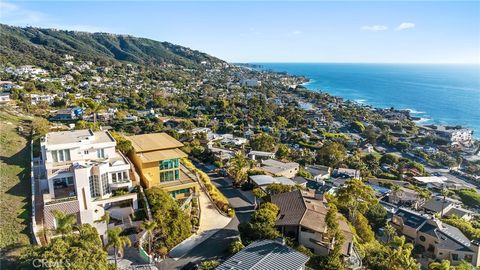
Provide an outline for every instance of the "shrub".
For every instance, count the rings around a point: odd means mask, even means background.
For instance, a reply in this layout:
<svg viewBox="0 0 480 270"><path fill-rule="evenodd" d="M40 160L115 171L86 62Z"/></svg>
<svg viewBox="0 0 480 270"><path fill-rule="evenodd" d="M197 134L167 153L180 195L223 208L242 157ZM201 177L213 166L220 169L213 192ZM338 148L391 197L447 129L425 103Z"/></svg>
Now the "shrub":
<svg viewBox="0 0 480 270"><path fill-rule="evenodd" d="M215 260L211 260L209 261L205 261L200 264L200 269L203 270L213 270L220 265L220 262Z"/></svg>
<svg viewBox="0 0 480 270"><path fill-rule="evenodd" d="M480 204L480 193L478 193L473 189L461 189L463 190L459 190L456 192L461 199L462 203L470 207L478 207Z"/></svg>
<svg viewBox="0 0 480 270"><path fill-rule="evenodd" d="M229 249L230 254L233 255L240 251L245 247L241 241L242 240L235 240L237 241L233 241L230 246Z"/></svg>
<svg viewBox="0 0 480 270"><path fill-rule="evenodd" d="M476 228L473 227L473 223L470 222L456 216L449 216L451 217L444 218L441 220L448 224L458 228L461 231L471 240L480 238L480 229Z"/></svg>
<svg viewBox="0 0 480 270"><path fill-rule="evenodd" d="M182 163L190 170L197 173L198 174L200 179L204 184L211 198L217 207L223 211L224 212L228 214L229 203L226 197L220 191L216 186L211 183L211 180L209 176L204 172L198 169L187 159L182 159Z"/></svg>

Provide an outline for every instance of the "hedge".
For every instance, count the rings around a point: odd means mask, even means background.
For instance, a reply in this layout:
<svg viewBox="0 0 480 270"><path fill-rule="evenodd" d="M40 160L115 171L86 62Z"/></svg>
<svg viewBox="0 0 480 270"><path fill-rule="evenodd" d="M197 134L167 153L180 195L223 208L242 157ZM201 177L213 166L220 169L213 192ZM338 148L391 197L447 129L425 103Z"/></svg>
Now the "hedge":
<svg viewBox="0 0 480 270"><path fill-rule="evenodd" d="M200 179L203 183L207 190L211 198L217 207L230 216L233 216L233 212L230 210L230 206L228 201L226 197L221 192L211 181L210 177L204 172L198 169L194 166L192 162L187 159L182 159L182 163L190 170L197 173Z"/></svg>

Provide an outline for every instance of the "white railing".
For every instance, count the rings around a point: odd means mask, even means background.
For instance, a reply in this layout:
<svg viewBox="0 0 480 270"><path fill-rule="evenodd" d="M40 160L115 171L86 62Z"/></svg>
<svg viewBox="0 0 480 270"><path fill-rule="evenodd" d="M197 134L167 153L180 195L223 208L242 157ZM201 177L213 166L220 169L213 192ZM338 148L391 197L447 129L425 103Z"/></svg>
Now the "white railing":
<svg viewBox="0 0 480 270"><path fill-rule="evenodd" d="M33 140L30 140L30 156L31 160L30 164L31 168L30 176L31 180L31 212L31 232L33 237L32 237L34 244L40 245L41 243L40 238L37 236L38 230L36 222L36 215L39 214L44 214L42 213L36 213L36 208L35 210L36 203L35 196L37 191L36 190L35 179L34 168L33 147ZM33 136L33 133L30 135Z"/></svg>

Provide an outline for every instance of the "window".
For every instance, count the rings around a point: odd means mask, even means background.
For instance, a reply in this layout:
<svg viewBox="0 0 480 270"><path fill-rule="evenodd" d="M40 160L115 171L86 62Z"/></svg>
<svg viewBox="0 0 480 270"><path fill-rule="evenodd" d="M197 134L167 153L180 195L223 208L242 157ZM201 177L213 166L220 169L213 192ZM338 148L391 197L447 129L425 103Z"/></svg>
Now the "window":
<svg viewBox="0 0 480 270"><path fill-rule="evenodd" d="M84 152L85 155L88 155L89 153L88 149L87 151L86 149Z"/></svg>
<svg viewBox="0 0 480 270"><path fill-rule="evenodd" d="M179 159L173 159L171 160L164 160L159 162L160 164L160 170L164 170L178 168L179 166Z"/></svg>
<svg viewBox="0 0 480 270"><path fill-rule="evenodd" d="M100 158L105 158L105 154L104 149L97 149L97 157Z"/></svg>
<svg viewBox="0 0 480 270"><path fill-rule="evenodd" d="M99 177L95 175L91 175L89 178L90 192L92 198L100 196L100 188L98 178Z"/></svg>
<svg viewBox="0 0 480 270"><path fill-rule="evenodd" d="M51 152L52 156L54 162L60 162L69 161L71 160L70 155L70 151L69 149L65 149L63 150L55 150Z"/></svg>
<svg viewBox="0 0 480 270"><path fill-rule="evenodd" d="M102 191L103 191L102 195L106 195L106 194L110 193L108 182L108 174L106 173L104 174L102 174L101 177Z"/></svg>
<svg viewBox="0 0 480 270"><path fill-rule="evenodd" d="M301 227L301 231L303 232L312 233L316 233L314 231L302 226Z"/></svg>
<svg viewBox="0 0 480 270"><path fill-rule="evenodd" d="M465 254L464 256L464 260L469 263L472 263L473 257L473 255L469 254Z"/></svg>
<svg viewBox="0 0 480 270"><path fill-rule="evenodd" d="M160 182L165 182L178 180L180 179L179 174L179 170L169 170L171 171L166 171L160 172Z"/></svg>
<svg viewBox="0 0 480 270"><path fill-rule="evenodd" d="M112 182L115 183L120 182L124 182L129 181L128 172L126 171L122 171L124 172L115 172L111 174L112 176Z"/></svg>
<svg viewBox="0 0 480 270"><path fill-rule="evenodd" d="M70 177L62 177L56 178L52 181L54 181L54 189L59 189L74 185L74 180L73 176L68 176Z"/></svg>
<svg viewBox="0 0 480 270"><path fill-rule="evenodd" d="M425 236L422 235L418 238L423 242L426 240Z"/></svg>
<svg viewBox="0 0 480 270"><path fill-rule="evenodd" d="M170 194L173 198L176 198L177 195L182 194L186 194L190 193L190 189L186 188L185 189L175 190L176 191L171 191Z"/></svg>
<svg viewBox="0 0 480 270"><path fill-rule="evenodd" d="M71 177L67 177L67 184L69 185L73 185L74 184L73 180L73 176L69 176Z"/></svg>
<svg viewBox="0 0 480 270"><path fill-rule="evenodd" d="M452 260L457 261L458 261L458 254L456 254L452 253Z"/></svg>

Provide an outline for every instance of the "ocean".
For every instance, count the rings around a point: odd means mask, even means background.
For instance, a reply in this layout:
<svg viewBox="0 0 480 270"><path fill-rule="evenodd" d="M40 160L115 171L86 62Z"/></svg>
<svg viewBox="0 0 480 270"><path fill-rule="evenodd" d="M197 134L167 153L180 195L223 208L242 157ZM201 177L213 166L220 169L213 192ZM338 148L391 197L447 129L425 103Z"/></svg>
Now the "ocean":
<svg viewBox="0 0 480 270"><path fill-rule="evenodd" d="M411 115L422 118L417 124L438 124L459 125L475 129L474 137L480 137L480 65L443 65L409 64L354 64L278 63L254 63L260 65L265 69L280 72L286 72L293 75L303 75L311 80L303 86L313 91L322 91L351 100L376 107L385 108L407 109L411 111Z"/></svg>

